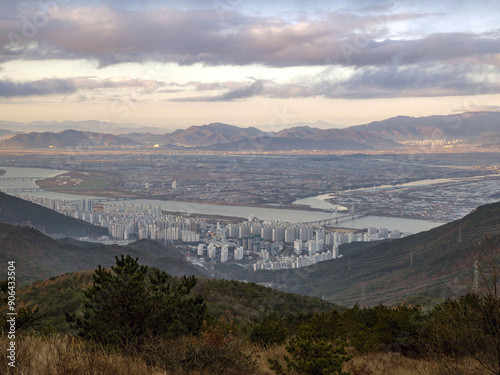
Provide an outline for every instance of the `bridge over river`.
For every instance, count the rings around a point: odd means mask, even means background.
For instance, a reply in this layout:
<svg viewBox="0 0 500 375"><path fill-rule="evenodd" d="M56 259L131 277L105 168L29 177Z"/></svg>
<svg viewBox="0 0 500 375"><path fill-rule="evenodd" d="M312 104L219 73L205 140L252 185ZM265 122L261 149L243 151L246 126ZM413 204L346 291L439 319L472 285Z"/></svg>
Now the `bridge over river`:
<svg viewBox="0 0 500 375"><path fill-rule="evenodd" d="M33 181L40 180L48 178L49 177L45 176L43 177L0 177L0 181Z"/></svg>
<svg viewBox="0 0 500 375"><path fill-rule="evenodd" d="M45 191L45 190L38 188L0 188L0 191L7 194L16 193L21 193L38 192Z"/></svg>

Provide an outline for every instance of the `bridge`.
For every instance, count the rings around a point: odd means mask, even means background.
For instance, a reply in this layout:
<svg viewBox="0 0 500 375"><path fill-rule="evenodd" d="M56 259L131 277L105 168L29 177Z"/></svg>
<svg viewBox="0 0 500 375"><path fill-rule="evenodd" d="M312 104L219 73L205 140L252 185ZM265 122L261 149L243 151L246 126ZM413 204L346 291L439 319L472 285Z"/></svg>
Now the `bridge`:
<svg viewBox="0 0 500 375"><path fill-rule="evenodd" d="M45 176L43 177L0 177L0 181L34 181L48 178L50 177Z"/></svg>
<svg viewBox="0 0 500 375"><path fill-rule="evenodd" d="M317 220L316 221L304 222L304 224L309 224L314 225L316 224L320 226L325 226L333 224L337 224L340 222L355 218L355 216L350 214L344 214L346 215L337 216L333 216L329 218L325 219ZM359 214L356 214L357 217L364 216Z"/></svg>
<svg viewBox="0 0 500 375"><path fill-rule="evenodd" d="M9 194L10 193L15 193L34 192L40 192L45 191L45 190L38 188L0 188L0 190L1 192Z"/></svg>
<svg viewBox="0 0 500 375"><path fill-rule="evenodd" d="M142 199L143 198L133 197L109 197L107 198L96 198L91 200L94 202L105 202L122 201L138 199Z"/></svg>
<svg viewBox="0 0 500 375"><path fill-rule="evenodd" d="M346 213L342 213L339 217L338 210L331 211L332 215L330 218L317 220L316 221L304 222L304 224L309 224L313 225L326 226L333 224L337 224L340 222L346 222L353 219L368 215L368 214L373 213L375 214L375 212L370 212L370 210L362 210L355 212L355 208L353 204Z"/></svg>

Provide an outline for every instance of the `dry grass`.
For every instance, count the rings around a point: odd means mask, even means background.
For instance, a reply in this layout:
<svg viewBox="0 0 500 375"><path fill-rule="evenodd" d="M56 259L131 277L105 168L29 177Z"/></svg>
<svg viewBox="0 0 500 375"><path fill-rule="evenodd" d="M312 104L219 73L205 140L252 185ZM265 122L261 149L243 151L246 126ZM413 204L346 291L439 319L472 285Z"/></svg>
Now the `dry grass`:
<svg viewBox="0 0 500 375"><path fill-rule="evenodd" d="M104 352L76 338L55 336L47 339L36 337L25 336L16 340L16 368L8 366L6 355L0 356L0 373L4 374L29 375L114 375L118 374L129 375L167 375L167 373L146 365L142 360ZM0 340L0 347L7 347L7 338L3 337Z"/></svg>
<svg viewBox="0 0 500 375"><path fill-rule="evenodd" d="M274 359L278 360L283 358L283 355L288 355L284 345L279 345L281 346L276 346L264 349L257 349L252 345L253 350L253 354L256 359L257 371L256 375L274 375L274 371L269 369L269 364L268 359Z"/></svg>
<svg viewBox="0 0 500 375"><path fill-rule="evenodd" d="M485 373L473 360L465 359L453 363L450 367L451 361L414 359L400 355L396 353L389 353L379 352L360 356L356 356L344 365L344 371L348 371L352 375L452 375L480 375ZM267 349L262 349L256 352L256 357L259 375L274 375L273 371L269 370L268 358L277 359L285 366L285 362L281 360L286 353L285 346L277 346ZM450 371L452 366L454 371Z"/></svg>
<svg viewBox="0 0 500 375"><path fill-rule="evenodd" d="M18 339L16 343L16 368L9 367L6 355L0 356L0 373L10 375L159 375L173 375L157 367L147 365L144 360L138 357L129 357L117 354L110 354L80 339L67 336L55 336L44 339L39 337L25 336ZM428 361L410 358L393 353L372 353L367 355L357 356L345 364L344 369L354 375L479 375L485 373L471 360L464 359L458 362L447 362L443 360L432 360ZM269 368L268 358L280 360L284 365L283 356L287 354L284 345L263 349L248 344L243 347L243 352L255 359L256 365L254 375L275 375ZM6 337L0 337L0 347L7 348L8 341ZM449 371L451 363L454 371ZM226 373L240 373L230 371ZM193 374L198 372L188 372Z"/></svg>
<svg viewBox="0 0 500 375"><path fill-rule="evenodd" d="M443 360L430 360L414 359L403 356L396 353L372 353L367 355L355 357L345 365L345 370L350 372L353 375L448 375L452 374L459 375L479 375L484 373L472 360L464 359L454 364L454 371L450 372L449 366L446 366L447 362Z"/></svg>

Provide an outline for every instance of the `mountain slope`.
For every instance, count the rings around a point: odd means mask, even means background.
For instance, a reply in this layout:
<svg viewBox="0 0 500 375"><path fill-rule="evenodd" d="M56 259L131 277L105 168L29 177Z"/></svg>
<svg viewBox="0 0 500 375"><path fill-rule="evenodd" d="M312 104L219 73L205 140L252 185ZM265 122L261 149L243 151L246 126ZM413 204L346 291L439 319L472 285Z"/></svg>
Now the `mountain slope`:
<svg viewBox="0 0 500 375"><path fill-rule="evenodd" d="M16 134L18 134L10 130L0 129L0 139L7 138L14 136Z"/></svg>
<svg viewBox="0 0 500 375"><path fill-rule="evenodd" d="M275 137L294 138L304 138L309 137L317 133L322 130L317 128L308 126L295 126L297 127L293 127L285 129L284 129L275 134Z"/></svg>
<svg viewBox="0 0 500 375"><path fill-rule="evenodd" d="M202 296L207 304L209 314L215 317L223 317L230 319L239 324L246 324L263 313L274 311L285 314L296 313L308 313L324 311L331 311L332 309L343 310L342 308L317 298L297 295L279 291L254 284L235 281L199 279L193 291ZM44 315L41 325L51 324L58 331L64 331L67 327L64 316L64 312L76 312L82 309L85 298L83 293L92 283L93 271L82 271L61 275L37 282L18 290L18 300L21 305L39 306L40 312Z"/></svg>
<svg viewBox="0 0 500 375"><path fill-rule="evenodd" d="M459 295L471 289L474 262L477 258L478 244L486 235L491 233L496 238L500 237L500 202L480 207L464 218L430 230L398 240L394 240L365 247L346 255L340 259L322 262L312 266L293 270L261 271L244 275L247 279L257 282L271 282L283 290L308 295L321 296L332 302L344 305L351 305L358 303L362 305L375 305L379 303L392 303L420 296L435 298Z"/></svg>
<svg viewBox="0 0 500 375"><path fill-rule="evenodd" d="M106 267L114 264L115 257L122 254L140 258L143 264L156 267L176 276L189 275L208 276L208 272L200 268L194 266L173 248L166 247L153 241L139 241L127 246L107 245L95 243L81 242L69 239L59 241L49 238L33 228L12 226L7 224L0 224L0 261L4 264L10 260L16 261L16 272L17 282L21 285L68 272L95 269L98 263Z"/></svg>
<svg viewBox="0 0 500 375"><path fill-rule="evenodd" d="M34 132L26 134L20 134L0 142L0 148L17 149L42 148L91 147L109 147L138 145L139 143L130 139L109 134L98 133L72 130L66 130L59 133L48 132L38 133Z"/></svg>
<svg viewBox="0 0 500 375"><path fill-rule="evenodd" d="M50 234L58 234L78 236L98 236L107 235L108 232L106 228L96 226L81 220L66 216L47 208L24 200L4 193L0 192L0 222L16 225L29 225L34 227L41 231L44 231Z"/></svg>
<svg viewBox="0 0 500 375"><path fill-rule="evenodd" d="M419 117L399 116L358 126L353 126L347 129L359 131L367 131L385 138L395 140L412 140L435 139L467 139L480 136L488 132L500 134L500 112L471 112L454 115Z"/></svg>
<svg viewBox="0 0 500 375"><path fill-rule="evenodd" d="M194 146L204 146L214 144L227 143L260 136L265 135L265 133L253 127L246 128L242 128L231 125L220 123L211 123L211 124L199 126L192 126L187 129L174 131L173 133L166 135L159 140L163 143L172 144Z"/></svg>
<svg viewBox="0 0 500 375"><path fill-rule="evenodd" d="M250 139L246 139L230 143L209 145L206 149L217 151L279 151L302 150L357 150L382 149L391 149L399 146L397 143L367 132L362 132L345 129L337 129L319 130L299 128L300 129L288 129L281 132L274 136L266 136Z"/></svg>
<svg viewBox="0 0 500 375"><path fill-rule="evenodd" d="M491 134L487 134L469 139L468 143L474 145L478 145L482 147L495 147L499 145L500 143L500 132L499 134L495 134L489 133Z"/></svg>
<svg viewBox="0 0 500 375"><path fill-rule="evenodd" d="M320 120L313 122L303 122L287 123L279 124L279 127L284 128L308 127L315 128L326 129L341 128L345 128L345 126L337 124L335 124ZM273 127L268 124L266 124L266 125L262 125L259 127L266 128Z"/></svg>

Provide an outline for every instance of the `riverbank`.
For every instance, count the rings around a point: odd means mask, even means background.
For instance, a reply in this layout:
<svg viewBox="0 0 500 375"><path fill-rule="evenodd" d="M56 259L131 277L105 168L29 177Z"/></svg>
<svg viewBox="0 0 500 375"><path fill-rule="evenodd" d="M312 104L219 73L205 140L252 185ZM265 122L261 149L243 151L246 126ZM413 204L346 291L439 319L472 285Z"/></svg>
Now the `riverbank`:
<svg viewBox="0 0 500 375"><path fill-rule="evenodd" d="M183 215L203 215L213 217L247 218L252 215L262 220L279 220L289 222L308 223L335 219L335 212L331 210L331 206L326 208L304 209L297 207L266 205L259 206L218 204L203 202L196 202L165 200L148 198L106 198L98 195L90 196L82 194L72 195L60 192L38 191L39 187L32 180L1 181L0 188L33 188L34 191L27 194L17 194L22 198L34 197L64 200L92 199L105 201L102 203L109 203L159 206L163 211ZM397 229L401 231L416 233L434 228L440 224L423 220L399 219L376 216L368 216L352 220L339 222L340 226L354 228L385 227L391 230ZM6 177L52 177L69 172L68 171L31 168L1 167L7 171Z"/></svg>

